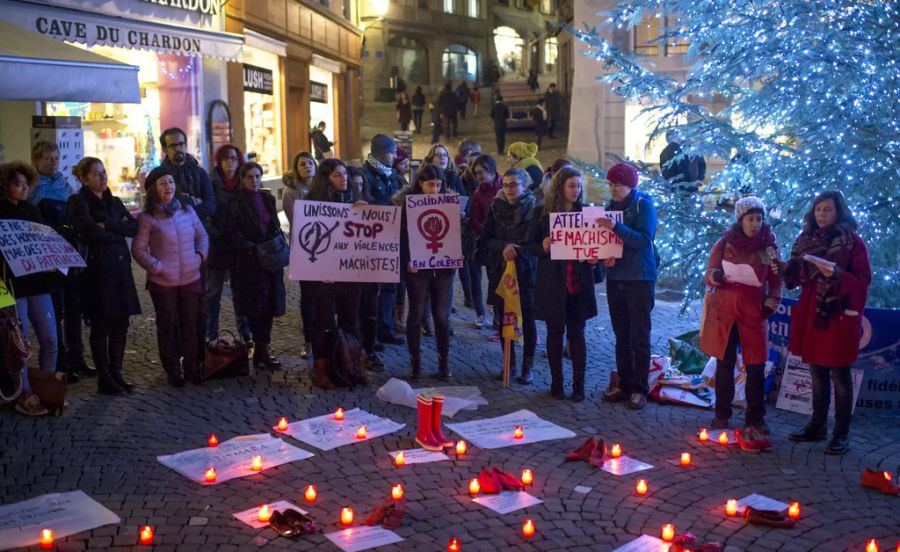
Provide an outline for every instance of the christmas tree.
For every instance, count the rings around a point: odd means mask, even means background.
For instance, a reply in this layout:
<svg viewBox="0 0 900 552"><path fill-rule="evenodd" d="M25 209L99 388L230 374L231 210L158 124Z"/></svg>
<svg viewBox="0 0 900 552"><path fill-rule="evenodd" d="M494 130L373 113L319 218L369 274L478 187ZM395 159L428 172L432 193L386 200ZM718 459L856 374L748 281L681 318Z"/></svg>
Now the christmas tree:
<svg viewBox="0 0 900 552"><path fill-rule="evenodd" d="M768 208L767 221L773 226L785 258L801 229L803 217L819 192L829 189L842 190L859 224L859 232L868 245L873 274L869 306L897 306L900 299L897 283L900 261L900 12L896 1L865 0L621 0L606 14L604 27L569 30L589 45L591 55L604 64L606 73L602 78L618 94L641 105L658 123L651 139L677 127L683 145L682 154L720 158L725 165L698 194L679 191L655 172L642 167L650 180L645 187L655 198L661 217L657 243L665 273L678 276L685 284L685 306L703 292L702 276L711 245L733 221L728 199L748 194L759 196ZM684 60L690 68L683 81L653 71L645 57L619 49L604 37L616 30L634 28L648 17L662 17L673 16L677 26L666 29L654 42L690 44Z"/></svg>

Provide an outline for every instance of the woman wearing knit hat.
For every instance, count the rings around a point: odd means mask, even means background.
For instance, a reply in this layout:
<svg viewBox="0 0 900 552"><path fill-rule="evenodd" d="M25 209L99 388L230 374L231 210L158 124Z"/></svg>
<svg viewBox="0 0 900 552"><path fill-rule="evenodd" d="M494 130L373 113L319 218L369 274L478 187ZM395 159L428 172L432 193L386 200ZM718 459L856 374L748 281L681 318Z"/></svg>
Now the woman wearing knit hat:
<svg viewBox="0 0 900 552"><path fill-rule="evenodd" d="M511 168L518 168L523 170L529 175L531 182L527 187L533 191L541 185L543 176L543 166L536 157L539 149L538 145L534 143L516 142L508 146L507 155L507 160Z"/></svg>
<svg viewBox="0 0 900 552"><path fill-rule="evenodd" d="M772 259L778 259L779 252L772 229L764 221L766 208L758 198L750 196L739 199L735 205L735 222L714 245L710 254L704 281L711 288L705 300L700 336L700 350L716 359L715 388L716 394L715 417L711 424L714 429L729 429L734 395L734 371L738 344L746 369L746 405L744 429L734 431L742 450L750 452L770 451L771 445L766 438L769 432L764 420L764 368L768 353L766 320L780 304L782 281L779 272L769 266ZM738 278L736 271L738 267L752 270L753 274Z"/></svg>
<svg viewBox="0 0 900 552"><path fill-rule="evenodd" d="M609 402L628 402L628 408L639 410L644 407L648 390L648 375L650 360L651 313L655 300L655 283L657 275L657 262L654 240L657 224L656 210L650 197L636 189L639 182L638 172L632 165L618 163L610 167L606 174L611 198L605 210L623 212L623 220L617 223L607 218L601 218L596 222L615 233L623 242L623 254L621 258L604 259L604 264L607 268L607 298L611 321L616 340L615 345L618 386L606 392L602 400Z"/></svg>

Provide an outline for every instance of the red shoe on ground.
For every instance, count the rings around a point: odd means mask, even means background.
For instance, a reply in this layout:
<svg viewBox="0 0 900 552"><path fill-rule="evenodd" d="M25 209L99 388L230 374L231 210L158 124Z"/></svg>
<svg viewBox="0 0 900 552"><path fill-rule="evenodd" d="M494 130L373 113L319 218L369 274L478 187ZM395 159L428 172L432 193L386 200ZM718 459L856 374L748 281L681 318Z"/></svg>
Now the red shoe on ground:
<svg viewBox="0 0 900 552"><path fill-rule="evenodd" d="M480 486L480 491L486 494L498 494L503 490L503 486L500 480L496 476L494 472L485 468L478 476L477 479Z"/></svg>
<svg viewBox="0 0 900 552"><path fill-rule="evenodd" d="M585 442L576 449L566 454L565 459L566 462L577 461L584 461L588 459L596 444L596 439L593 437L589 437Z"/></svg>
<svg viewBox="0 0 900 552"><path fill-rule="evenodd" d="M423 393L417 396L418 416L418 425L415 442L423 448L430 451L443 451L443 442L436 439L432 432L432 421L433 399L428 395Z"/></svg>
<svg viewBox="0 0 900 552"><path fill-rule="evenodd" d="M602 439L596 439L594 446L589 456L588 461L590 465L596 468L600 468L604 465L607 451L605 443Z"/></svg>
<svg viewBox="0 0 900 552"><path fill-rule="evenodd" d="M442 432L441 425L442 406L444 402L444 397L441 395L432 395L431 428L431 432L435 439L437 441L441 443L443 448L453 447L453 442L444 436Z"/></svg>
<svg viewBox="0 0 900 552"><path fill-rule="evenodd" d="M896 485L892 482L892 476L890 472L884 471L874 471L864 467L860 482L862 486L875 489L885 494L892 495L900 494L900 486Z"/></svg>
<svg viewBox="0 0 900 552"><path fill-rule="evenodd" d="M752 453L757 453L762 452L757 443L758 440L752 428L744 428L743 430L739 429L735 429L734 432L735 437L742 451Z"/></svg>
<svg viewBox="0 0 900 552"><path fill-rule="evenodd" d="M506 490L516 491L520 491L524 489L524 484L519 479L508 473L501 471L495 465L492 469L496 478Z"/></svg>

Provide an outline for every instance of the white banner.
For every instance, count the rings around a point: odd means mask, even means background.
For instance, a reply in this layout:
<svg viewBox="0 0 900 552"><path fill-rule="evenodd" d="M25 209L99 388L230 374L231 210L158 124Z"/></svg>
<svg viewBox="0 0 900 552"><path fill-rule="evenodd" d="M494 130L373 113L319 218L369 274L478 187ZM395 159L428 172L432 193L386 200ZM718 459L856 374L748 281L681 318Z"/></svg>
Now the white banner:
<svg viewBox="0 0 900 552"><path fill-rule="evenodd" d="M294 206L294 221L290 255L289 276L290 280L399 283L400 221L400 207L367 205L363 206L325 202L295 201Z"/></svg>
<svg viewBox="0 0 900 552"><path fill-rule="evenodd" d="M222 443L215 447L206 447L157 457L159 462L192 480L206 485L220 483L233 479L257 474L266 469L309 458L315 454L288 444L283 441L268 434L258 434L236 437ZM212 466L218 474L215 481L208 483L205 479L205 471ZM258 455L262 457L262 470L251 470L252 458Z"/></svg>
<svg viewBox="0 0 900 552"><path fill-rule="evenodd" d="M407 232L409 240L410 262L416 269L456 269L462 267L460 196L455 194L406 195Z"/></svg>
<svg viewBox="0 0 900 552"><path fill-rule="evenodd" d="M551 260L573 260L621 258L623 251L623 242L615 233L596 224L596 219L603 217L612 219L618 223L622 222L623 213L619 211L606 211L601 207L586 207L580 212L554 213L550 215Z"/></svg>
<svg viewBox="0 0 900 552"><path fill-rule="evenodd" d="M0 250L14 275L18 277L29 274L73 267L85 267L86 263L70 243L48 226L29 221L8 219L0 221Z"/></svg>
<svg viewBox="0 0 900 552"><path fill-rule="evenodd" d="M540 418L531 411L523 409L506 415L493 418L445 425L450 429L480 448L489 449L501 448L509 446L520 445L549 440L570 438L575 437L575 433L567 429ZM514 432L516 426L523 426L523 438L515 439Z"/></svg>
<svg viewBox="0 0 900 552"><path fill-rule="evenodd" d="M282 433L323 450L330 450L342 446L392 433L405 427L405 424L398 423L386 418L382 418L366 411L356 408L345 412L344 419L340 421L336 420L333 413L288 424L288 429ZM366 439L358 439L357 430L360 425L366 425Z"/></svg>
<svg viewBox="0 0 900 552"><path fill-rule="evenodd" d="M51 529L57 539L110 524L117 524L122 522L117 515L78 489L72 492L48 494L20 502L0 506L0 550L5 550L39 544L41 529Z"/></svg>
<svg viewBox="0 0 900 552"><path fill-rule="evenodd" d="M789 353L785 366L776 404L776 408L803 414L812 414L812 387L811 376L808 365L802 362L801 357ZM858 369L851 369L851 374L853 385L853 404L851 412L855 409L865 371ZM834 390L832 385L830 398L829 417L834 415Z"/></svg>

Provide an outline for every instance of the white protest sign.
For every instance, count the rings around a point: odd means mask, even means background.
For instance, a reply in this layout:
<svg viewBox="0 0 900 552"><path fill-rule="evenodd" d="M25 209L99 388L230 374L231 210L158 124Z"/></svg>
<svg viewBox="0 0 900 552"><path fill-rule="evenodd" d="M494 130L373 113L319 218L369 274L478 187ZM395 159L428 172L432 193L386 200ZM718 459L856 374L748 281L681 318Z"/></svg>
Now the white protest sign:
<svg viewBox="0 0 900 552"><path fill-rule="evenodd" d="M57 539L106 525L121 523L120 517L78 489L72 492L48 494L20 502L0 506L0 550L5 550L39 544L41 529L51 529Z"/></svg>
<svg viewBox="0 0 900 552"><path fill-rule="evenodd" d="M417 269L454 269L462 267L461 229L460 218L460 194L425 194L406 196L407 231L409 240L410 263Z"/></svg>
<svg viewBox="0 0 900 552"><path fill-rule="evenodd" d="M264 522L259 520L259 505L244 511L235 513L232 516L255 529L259 529L269 526L269 520ZM286 500L281 500L267 504L271 512L279 511L282 512L289 509L293 509L307 515L307 511Z"/></svg>
<svg viewBox="0 0 900 552"><path fill-rule="evenodd" d="M656 537L644 534L632 541L614 550L613 552L666 552L670 550L671 545Z"/></svg>
<svg viewBox="0 0 900 552"><path fill-rule="evenodd" d="M407 449L402 451L398 451L390 452L389 454L393 460L395 460L399 452L404 452L404 465L422 463L428 463L440 461L451 460L448 456L442 452L430 451L419 448L414 449Z"/></svg>
<svg viewBox="0 0 900 552"><path fill-rule="evenodd" d="M86 267L85 261L68 241L48 226L23 220L0 220L0 249L14 276L19 277L29 274L71 267Z"/></svg>
<svg viewBox="0 0 900 552"><path fill-rule="evenodd" d="M394 206L354 205L300 200L294 203L294 221L290 252L289 275L290 280L399 283L400 208Z"/></svg>
<svg viewBox="0 0 900 552"><path fill-rule="evenodd" d="M404 539L395 533L380 526L363 526L344 529L336 532L326 534L325 537L338 547L345 552L357 552L391 544L402 542Z"/></svg>
<svg viewBox="0 0 900 552"><path fill-rule="evenodd" d="M784 511L789 508L789 504L758 494L752 494L743 498L738 501L738 510L742 512L745 507L750 506L756 509L767 510Z"/></svg>
<svg viewBox="0 0 900 552"><path fill-rule="evenodd" d="M258 454L262 459L262 470L313 457L313 453L290 445L268 434L238 436L213 447L207 447L156 457L160 463L199 483L208 484L222 483L231 479L253 475L261 472L251 469L252 458ZM211 467L216 469L216 481L210 482L205 481L205 471Z"/></svg>
<svg viewBox="0 0 900 552"><path fill-rule="evenodd" d="M473 501L494 511L500 514L507 514L516 511L541 503L541 500L525 492L517 491L504 491L500 493L492 495L484 495L473 499Z"/></svg>
<svg viewBox="0 0 900 552"><path fill-rule="evenodd" d="M524 409L506 415L487 419L452 424L448 423L447 427L480 448L491 449L517 445L521 445L548 440L572 438L576 436L574 432L542 419L530 411ZM523 438L516 439L514 435L515 426L523 426Z"/></svg>
<svg viewBox="0 0 900 552"><path fill-rule="evenodd" d="M617 476L626 475L653 468L653 466L625 455L618 458L610 458L605 461L602 467L602 470Z"/></svg>
<svg viewBox="0 0 900 552"><path fill-rule="evenodd" d="M789 353L785 366L776 404L776 408L803 414L812 414L812 385L811 376L808 365L802 362L801 357ZM852 369L851 374L853 386L853 399L852 412L855 408L864 375L864 370ZM832 386L829 413L834 414L834 390Z"/></svg>
<svg viewBox="0 0 900 552"><path fill-rule="evenodd" d="M344 419L340 421L335 420L333 413L288 424L288 428L282 433L323 450L331 450L341 446L371 439L397 431L405 427L405 424L395 422L389 419L380 417L363 410L356 408L345 412ZM357 428L362 425L366 426L366 437L362 439L357 438Z"/></svg>
<svg viewBox="0 0 900 552"><path fill-rule="evenodd" d="M573 260L621 258L623 253L623 242L614 232L598 225L595 219L607 217L621 224L623 215L622 211L606 211L601 207L584 207L582 212L550 213L551 260Z"/></svg>

